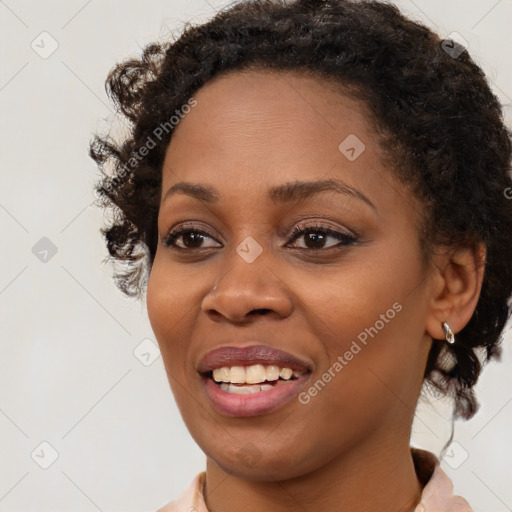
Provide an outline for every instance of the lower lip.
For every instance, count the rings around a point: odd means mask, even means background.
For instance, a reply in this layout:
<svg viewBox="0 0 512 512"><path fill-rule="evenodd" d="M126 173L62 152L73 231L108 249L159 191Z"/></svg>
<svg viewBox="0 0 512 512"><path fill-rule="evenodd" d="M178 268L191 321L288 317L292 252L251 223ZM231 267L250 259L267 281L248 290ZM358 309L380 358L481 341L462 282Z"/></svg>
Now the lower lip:
<svg viewBox="0 0 512 512"><path fill-rule="evenodd" d="M243 417L261 415L270 413L283 406L297 396L304 383L309 377L310 373L305 373L297 379L288 381L271 389L250 394L245 395L241 395L225 392L209 377L203 377L203 383L206 394L217 411L224 415L235 417Z"/></svg>

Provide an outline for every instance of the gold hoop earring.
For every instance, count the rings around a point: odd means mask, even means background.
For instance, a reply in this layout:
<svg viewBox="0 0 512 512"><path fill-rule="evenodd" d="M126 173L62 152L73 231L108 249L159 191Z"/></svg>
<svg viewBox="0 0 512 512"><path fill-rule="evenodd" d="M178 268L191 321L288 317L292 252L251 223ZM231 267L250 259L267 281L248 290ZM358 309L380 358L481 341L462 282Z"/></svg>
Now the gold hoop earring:
<svg viewBox="0 0 512 512"><path fill-rule="evenodd" d="M442 326L445 334L445 338L446 342L450 344L454 344L455 342L454 334L448 323L446 321L442 323Z"/></svg>

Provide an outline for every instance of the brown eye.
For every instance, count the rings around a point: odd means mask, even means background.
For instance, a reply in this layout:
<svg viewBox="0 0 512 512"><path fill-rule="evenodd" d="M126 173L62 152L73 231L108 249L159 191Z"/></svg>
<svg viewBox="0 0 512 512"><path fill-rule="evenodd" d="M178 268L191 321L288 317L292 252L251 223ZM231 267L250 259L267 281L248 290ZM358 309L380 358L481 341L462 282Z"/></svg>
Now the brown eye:
<svg viewBox="0 0 512 512"><path fill-rule="evenodd" d="M181 228L169 234L164 241L164 244L169 247L186 250L190 250L208 248L201 246L207 238L213 240L213 238L207 233L197 229L185 228ZM175 242L181 239L181 244Z"/></svg>
<svg viewBox="0 0 512 512"><path fill-rule="evenodd" d="M355 237L346 233L339 232L327 227L315 225L303 228L297 226L293 231L293 235L292 242L303 236L305 247L297 247L303 249L319 250L339 246L344 246L354 244L357 240ZM326 242L330 237L338 241L339 243L330 245L326 247Z"/></svg>

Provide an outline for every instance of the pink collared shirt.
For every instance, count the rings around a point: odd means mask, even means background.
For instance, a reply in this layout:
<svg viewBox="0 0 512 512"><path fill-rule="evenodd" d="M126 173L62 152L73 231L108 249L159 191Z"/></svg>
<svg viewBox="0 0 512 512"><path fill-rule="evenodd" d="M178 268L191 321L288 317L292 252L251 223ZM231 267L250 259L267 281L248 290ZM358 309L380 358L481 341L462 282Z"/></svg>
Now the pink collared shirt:
<svg viewBox="0 0 512 512"><path fill-rule="evenodd" d="M451 480L441 468L438 460L433 454L424 450L413 448L411 450L418 478L424 485L420 501L413 512L473 512L467 501L461 497L453 495L453 486ZM208 512L204 499L203 490L206 475L204 471L196 476L178 499L169 503L156 512Z"/></svg>

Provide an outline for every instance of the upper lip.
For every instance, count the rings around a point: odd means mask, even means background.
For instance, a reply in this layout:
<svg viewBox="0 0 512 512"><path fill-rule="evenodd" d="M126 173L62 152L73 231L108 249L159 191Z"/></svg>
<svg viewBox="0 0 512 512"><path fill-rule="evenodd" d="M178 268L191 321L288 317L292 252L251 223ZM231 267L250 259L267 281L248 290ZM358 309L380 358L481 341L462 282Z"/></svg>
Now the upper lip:
<svg viewBox="0 0 512 512"><path fill-rule="evenodd" d="M234 346L223 346L215 349L206 354L201 360L196 371L200 373L205 373L221 367L246 366L258 364L269 365L275 365L281 367L286 367L296 371L312 371L312 366L309 362L302 359L287 352L266 345L256 344L244 347Z"/></svg>

